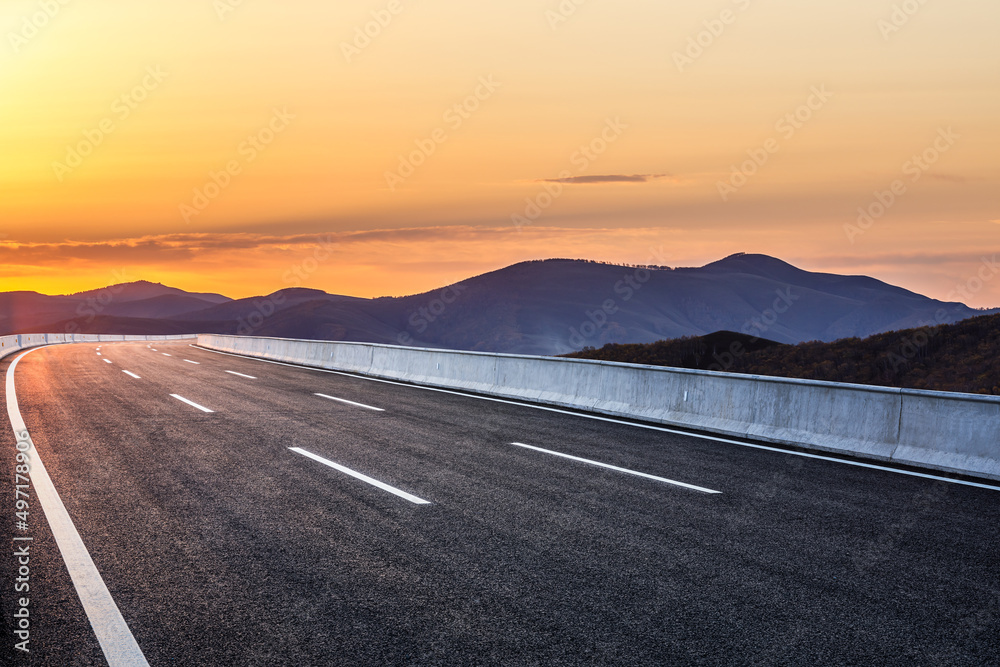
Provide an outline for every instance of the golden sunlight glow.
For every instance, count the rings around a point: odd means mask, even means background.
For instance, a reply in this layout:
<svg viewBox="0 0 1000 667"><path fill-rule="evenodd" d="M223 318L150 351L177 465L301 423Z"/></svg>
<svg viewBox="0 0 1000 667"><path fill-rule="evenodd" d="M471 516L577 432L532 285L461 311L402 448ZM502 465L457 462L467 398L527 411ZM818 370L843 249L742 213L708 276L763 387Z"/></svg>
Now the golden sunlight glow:
<svg viewBox="0 0 1000 667"><path fill-rule="evenodd" d="M809 269L869 274L942 299L997 250L1000 132L1000 43L995 37L1000 5L984 0L925 3L912 16L895 13L889 0L695 2L511 0L501 3L373 1L354 3L210 0L50 2L11 0L0 7L0 252L4 257L0 288L66 293L108 284L123 276L241 297L288 287L287 272L310 257L317 243L335 243L333 256L297 282L331 292L368 296L414 293L528 258L564 256L694 266L737 251L765 252ZM1000 306L1000 285L987 284L969 304Z"/></svg>

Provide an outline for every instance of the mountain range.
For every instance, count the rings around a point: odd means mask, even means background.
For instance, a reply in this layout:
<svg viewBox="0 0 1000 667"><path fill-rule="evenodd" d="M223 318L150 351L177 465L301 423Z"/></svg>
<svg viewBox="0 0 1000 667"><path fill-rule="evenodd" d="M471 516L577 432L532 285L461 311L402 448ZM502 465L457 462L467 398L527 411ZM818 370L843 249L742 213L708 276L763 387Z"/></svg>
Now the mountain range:
<svg viewBox="0 0 1000 667"><path fill-rule="evenodd" d="M562 354L610 343L643 343L728 330L785 343L835 340L921 326L954 323L985 312L956 302L941 302L869 277L809 272L767 255L737 254L699 268L624 266L581 260L555 259L524 262L418 295L368 299L330 294L317 289L289 288L264 296L233 300L220 294L187 292L144 280L71 295L48 296L33 292L0 292L0 333L55 332L107 333L225 333L313 339L374 342L455 349L534 354Z"/></svg>

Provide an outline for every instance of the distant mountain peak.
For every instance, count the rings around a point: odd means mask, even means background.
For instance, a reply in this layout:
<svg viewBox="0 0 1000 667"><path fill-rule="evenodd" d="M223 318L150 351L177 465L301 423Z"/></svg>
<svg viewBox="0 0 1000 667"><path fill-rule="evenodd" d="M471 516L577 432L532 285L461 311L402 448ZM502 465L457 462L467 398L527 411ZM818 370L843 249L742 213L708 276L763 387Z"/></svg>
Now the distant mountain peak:
<svg viewBox="0 0 1000 667"><path fill-rule="evenodd" d="M289 287L276 291L279 292L291 295L312 295L329 296L329 294L323 290L314 288L300 287Z"/></svg>
<svg viewBox="0 0 1000 667"><path fill-rule="evenodd" d="M724 258L708 264L704 268L714 267L723 268L764 267L773 267L777 266L797 268L792 265L784 261L769 255L756 253L739 252L730 255Z"/></svg>
<svg viewBox="0 0 1000 667"><path fill-rule="evenodd" d="M139 280L122 283L101 287L67 294L62 296L72 297L76 297L88 295L100 292L107 290L111 290L117 292L131 288L164 288L165 286L160 283L155 283L144 280Z"/></svg>
<svg viewBox="0 0 1000 667"><path fill-rule="evenodd" d="M278 290L267 296L271 298L299 300L306 299L325 299L336 298L332 295L320 289L300 287L290 287Z"/></svg>
<svg viewBox="0 0 1000 667"><path fill-rule="evenodd" d="M62 298L71 299L86 299L92 297L107 300L109 293L115 302L128 302L149 299L166 296L187 296L214 304L230 301L229 297L213 293L195 293L168 286L161 283L144 280L137 280L84 291L63 296Z"/></svg>

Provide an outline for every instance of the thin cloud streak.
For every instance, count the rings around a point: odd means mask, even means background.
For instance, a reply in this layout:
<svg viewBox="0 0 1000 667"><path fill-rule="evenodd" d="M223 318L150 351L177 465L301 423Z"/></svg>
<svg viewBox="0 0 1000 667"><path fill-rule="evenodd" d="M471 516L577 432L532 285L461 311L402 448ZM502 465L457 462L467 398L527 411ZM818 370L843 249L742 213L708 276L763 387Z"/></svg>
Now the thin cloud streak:
<svg viewBox="0 0 1000 667"><path fill-rule="evenodd" d="M831 255L814 257L808 260L808 264L815 266L836 267L908 266L937 267L954 264L973 264L980 261L984 258L991 258L1000 253L1000 243L996 248L979 252L931 253L884 253L854 256L850 255Z"/></svg>
<svg viewBox="0 0 1000 667"><path fill-rule="evenodd" d="M93 241L33 242L0 241L0 263L27 266L47 266L66 260L136 262L171 262L242 251L289 251L300 252L310 247L321 246L331 248L370 244L432 243L473 241L486 242L515 238L515 232L511 227L440 226L429 227L286 235L247 233L184 233ZM525 233L541 237L578 237L582 235L621 234L623 230L592 228L586 230L539 226ZM635 234L661 234L663 229L632 229Z"/></svg>
<svg viewBox="0 0 1000 667"><path fill-rule="evenodd" d="M622 174L600 175L592 175L560 178L548 179L541 179L537 182L551 183L574 184L595 184L618 183L644 183L656 180L669 178L673 179L672 174L640 174L626 175Z"/></svg>

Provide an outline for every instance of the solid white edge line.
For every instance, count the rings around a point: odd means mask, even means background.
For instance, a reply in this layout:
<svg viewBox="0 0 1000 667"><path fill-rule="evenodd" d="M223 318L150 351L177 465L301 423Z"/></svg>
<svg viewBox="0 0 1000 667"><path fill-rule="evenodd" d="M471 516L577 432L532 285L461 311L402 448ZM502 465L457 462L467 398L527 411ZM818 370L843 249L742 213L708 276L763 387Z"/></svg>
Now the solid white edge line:
<svg viewBox="0 0 1000 667"><path fill-rule="evenodd" d="M405 499L414 504L431 504L430 501L425 500L372 478L303 449L296 447L289 447L288 449L301 455L305 456L339 471L397 496Z"/></svg>
<svg viewBox="0 0 1000 667"><path fill-rule="evenodd" d="M857 461L757 444L671 428L633 422L615 418L570 411L557 408L421 385L365 376L360 374L276 361L216 350L196 345L199 349L223 355L306 370L329 373L358 379L383 383L412 388L525 407L584 418L718 442L754 449L882 471L955 484L999 491L1000 486L974 482Z"/></svg>
<svg viewBox="0 0 1000 667"><path fill-rule="evenodd" d="M170 396L180 401L207 413L212 413L215 411L198 404L177 394L170 394Z"/></svg>
<svg viewBox="0 0 1000 667"><path fill-rule="evenodd" d="M698 491L710 494L720 494L722 492L698 486L624 468L555 451L516 442L510 444L520 447L568 459L579 462L649 479Z"/></svg>
<svg viewBox="0 0 1000 667"><path fill-rule="evenodd" d="M126 370L121 371L125 374L126 374L135 379L141 379L141 377L136 374Z"/></svg>
<svg viewBox="0 0 1000 667"><path fill-rule="evenodd" d="M234 371L226 370L225 372L230 374L248 379L258 379L254 376L247 375L240 373Z"/></svg>
<svg viewBox="0 0 1000 667"><path fill-rule="evenodd" d="M317 396L334 401L358 407L374 411L385 411L384 409L363 404L340 398L335 397L320 393L315 393Z"/></svg>
<svg viewBox="0 0 1000 667"><path fill-rule="evenodd" d="M6 377L6 398L8 414L16 439L29 442L29 474L36 496L42 508L72 581L107 661L110 667L148 667L148 663L92 559L32 443L19 409L15 390L14 375L15 367L24 356L40 348L35 348L21 354L9 366Z"/></svg>

